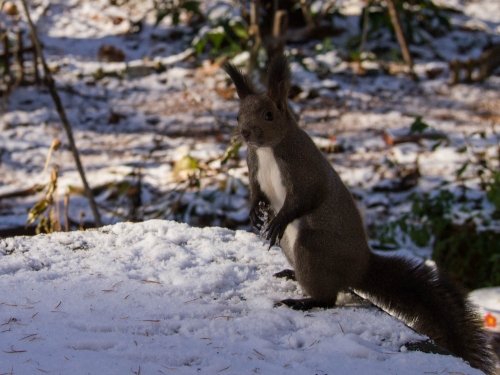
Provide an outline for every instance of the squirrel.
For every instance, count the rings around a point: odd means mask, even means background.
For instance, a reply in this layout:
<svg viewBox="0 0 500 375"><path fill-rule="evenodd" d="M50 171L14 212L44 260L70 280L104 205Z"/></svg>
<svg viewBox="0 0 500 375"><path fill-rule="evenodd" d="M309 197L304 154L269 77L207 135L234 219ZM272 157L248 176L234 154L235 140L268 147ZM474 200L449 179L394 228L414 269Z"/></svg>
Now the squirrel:
<svg viewBox="0 0 500 375"><path fill-rule="evenodd" d="M279 272L274 276L295 278L309 298L299 299L284 299L281 303L297 310L306 310L316 307L334 307L338 292L352 289L361 292L377 305L389 310L453 354L463 358L472 366L493 375L495 363L479 318L461 290L442 272L425 264L401 257L379 255L370 249L361 216L351 194L337 173L306 133L299 126L295 115L287 104L290 85L290 70L287 58L279 53L268 65L267 92L259 93L248 78L229 62L222 66L235 85L240 104L237 120L239 134L247 145L247 159L250 189L250 220L255 227L265 224L259 214L263 203L274 212L266 226L265 236L272 246L279 243L289 263L295 269Z"/></svg>

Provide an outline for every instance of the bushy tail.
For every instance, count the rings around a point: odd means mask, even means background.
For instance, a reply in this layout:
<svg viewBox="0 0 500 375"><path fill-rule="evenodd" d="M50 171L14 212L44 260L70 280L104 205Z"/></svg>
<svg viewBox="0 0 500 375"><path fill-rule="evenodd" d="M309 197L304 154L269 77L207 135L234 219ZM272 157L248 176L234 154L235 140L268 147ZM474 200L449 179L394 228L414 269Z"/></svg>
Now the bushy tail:
<svg viewBox="0 0 500 375"><path fill-rule="evenodd" d="M479 318L461 290L457 287L442 273L423 263L419 264L403 258L382 256L372 253L367 274L358 289L368 294L370 299L376 304L395 313L419 332L429 336L439 345L468 361L470 365L481 370L487 374L494 374L495 363Z"/></svg>

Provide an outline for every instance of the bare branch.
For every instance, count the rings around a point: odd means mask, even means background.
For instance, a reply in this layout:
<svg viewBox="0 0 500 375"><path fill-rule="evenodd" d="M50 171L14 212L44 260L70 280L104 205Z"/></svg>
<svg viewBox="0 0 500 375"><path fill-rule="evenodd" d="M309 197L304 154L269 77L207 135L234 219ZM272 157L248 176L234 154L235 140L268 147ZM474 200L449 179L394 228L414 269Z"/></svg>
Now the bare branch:
<svg viewBox="0 0 500 375"><path fill-rule="evenodd" d="M85 193L89 202L94 218L96 226L102 226L101 221L97 206L95 202L94 197L86 178L84 169L80 159L79 152L75 142L71 125L68 119L61 100L56 88L55 82L46 62L40 42L27 5L26 0L21 0L28 22L33 42L44 71L45 81L55 105L63 126L66 132L68 140L75 163L83 184Z"/></svg>

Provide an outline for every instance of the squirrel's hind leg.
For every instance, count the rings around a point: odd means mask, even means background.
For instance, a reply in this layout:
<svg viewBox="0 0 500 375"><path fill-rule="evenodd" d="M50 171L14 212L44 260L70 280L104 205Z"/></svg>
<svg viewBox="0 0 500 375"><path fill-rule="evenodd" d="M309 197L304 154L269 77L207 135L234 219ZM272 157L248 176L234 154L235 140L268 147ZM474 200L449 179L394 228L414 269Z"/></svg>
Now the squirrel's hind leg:
<svg viewBox="0 0 500 375"><path fill-rule="evenodd" d="M287 280L297 281L296 280L295 271L290 269L285 269L281 271L274 274L273 275L274 277L279 278L284 278Z"/></svg>
<svg viewBox="0 0 500 375"><path fill-rule="evenodd" d="M335 301L327 302L321 301L311 298L305 298L303 299L286 299L279 302L275 303L274 307L278 307L284 305L289 307L295 310L306 311L310 310L314 308L319 308L326 309L335 307Z"/></svg>

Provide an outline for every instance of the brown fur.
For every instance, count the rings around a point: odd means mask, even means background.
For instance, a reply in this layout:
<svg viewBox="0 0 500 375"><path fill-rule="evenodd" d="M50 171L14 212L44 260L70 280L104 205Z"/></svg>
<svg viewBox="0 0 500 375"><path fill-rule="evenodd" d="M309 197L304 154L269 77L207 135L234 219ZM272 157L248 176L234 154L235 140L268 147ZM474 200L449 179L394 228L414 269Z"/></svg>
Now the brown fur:
<svg viewBox="0 0 500 375"><path fill-rule="evenodd" d="M267 228L267 237L272 245L280 242L287 257L294 268L297 281L311 298L304 300L283 300L284 304L297 309L304 309L316 306L327 307L335 304L338 292L351 288L358 289L368 294L373 301L395 312L407 322L414 322L417 330L428 335L445 348L468 361L473 366L489 374L493 373L494 363L478 319L462 293L442 274L422 264L416 264L401 258L379 256L370 251L360 214L350 193L341 180L339 176L306 133L300 129L288 106L287 97L290 84L290 74L287 59L281 55L272 61L268 69L268 92L258 94L246 78L232 64L226 64L224 68L235 84L241 101L238 117L238 129L248 146L247 162L249 170L251 211L250 216L254 224L261 224L258 213L259 202L270 203L284 200L282 206L271 207L275 213ZM269 166L259 164L259 150L272 150L273 160L278 166L280 181L275 181L276 186L264 187L259 183L258 173ZM295 241L288 241L285 230L293 224L297 229L297 235ZM275 197L280 187L284 187L285 197Z"/></svg>

